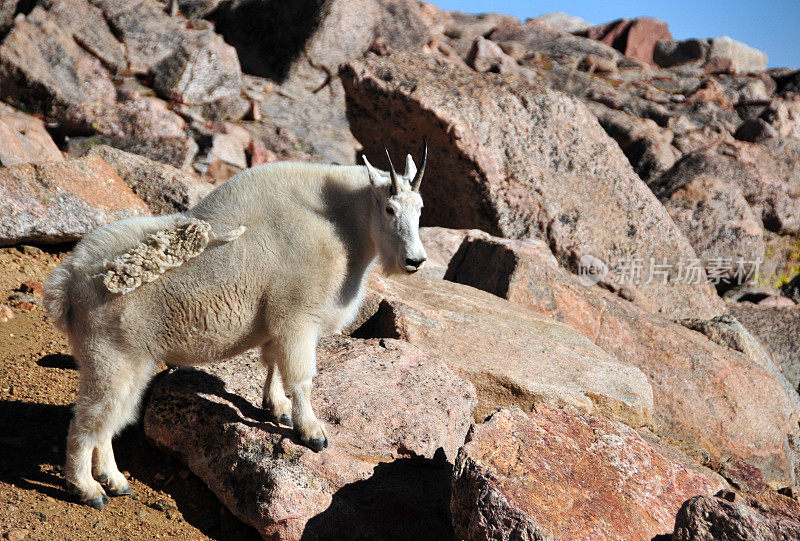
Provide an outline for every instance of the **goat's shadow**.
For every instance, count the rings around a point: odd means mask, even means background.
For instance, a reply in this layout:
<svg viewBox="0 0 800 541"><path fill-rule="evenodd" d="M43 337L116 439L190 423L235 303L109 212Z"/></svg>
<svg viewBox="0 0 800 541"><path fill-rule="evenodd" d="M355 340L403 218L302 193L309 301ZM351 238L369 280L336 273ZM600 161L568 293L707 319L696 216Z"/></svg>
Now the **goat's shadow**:
<svg viewBox="0 0 800 541"><path fill-rule="evenodd" d="M3 457L0 461L0 481L27 490L32 490L56 500L77 504L77 499L64 488L63 467L68 426L72 416L71 405L45 404L20 400L0 400L0 448ZM170 495L186 521L212 539L256 540L261 538L254 529L238 520L223 507L200 479L193 475L178 476L183 467L173 456L155 447L145 436L141 420L120 433L114 440L115 457L121 470L130 472L131 476L147 485ZM258 419L262 411L241 398L224 392L224 388L220 382L211 389L244 410L249 417ZM70 355L52 354L38 359L37 364L42 367L68 369L76 367L74 360ZM239 413L229 406L224 406L229 418L263 426L265 430L284 430L263 421L240 419ZM152 386L146 392L144 404L152 391ZM165 376L163 371L153 381ZM155 503L142 500L145 505Z"/></svg>
<svg viewBox="0 0 800 541"><path fill-rule="evenodd" d="M68 425L71 417L71 410L69 406L63 405L43 404L18 400L0 400L0 439L3 458L0 462L0 480L24 489L34 490L56 499L71 499L63 489L63 478L58 475L63 459Z"/></svg>

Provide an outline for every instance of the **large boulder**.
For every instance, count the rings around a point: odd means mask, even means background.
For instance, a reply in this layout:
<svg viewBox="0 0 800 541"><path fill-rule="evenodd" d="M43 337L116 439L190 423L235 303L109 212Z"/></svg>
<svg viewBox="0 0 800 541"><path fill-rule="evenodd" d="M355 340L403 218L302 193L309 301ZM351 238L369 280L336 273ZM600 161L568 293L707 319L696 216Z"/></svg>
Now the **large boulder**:
<svg viewBox="0 0 800 541"><path fill-rule="evenodd" d="M171 373L156 382L144 416L144 430L152 440L178 454L236 516L255 527L267 539L328 538L346 536L360 539L453 538L447 510L449 467L445 459L452 461L468 430L475 399L475 390L439 361L428 358L413 346L392 340L363 341L338 337L322 343L317 354L318 373L311 396L315 411L326 427L330 446L320 454L301 446L291 430L269 423L260 407L264 372L254 352L225 362Z"/></svg>
<svg viewBox="0 0 800 541"><path fill-rule="evenodd" d="M686 64L692 64L703 67L706 71L713 72L745 73L760 72L766 70L767 62L767 55L760 51L743 43L726 36L722 36L709 39L692 39L680 41L664 39L656 43L653 56L655 63L663 67L671 67Z"/></svg>
<svg viewBox="0 0 800 541"><path fill-rule="evenodd" d="M625 55L650 64L654 64L653 53L656 43L661 40L673 40L667 23L659 19L648 17L639 17L635 19L621 19L573 32L575 34L592 39L613 47Z"/></svg>
<svg viewBox="0 0 800 541"><path fill-rule="evenodd" d="M677 515L672 540L677 541L714 541L722 539L729 541L778 541L800 538L800 505L794 500L776 494L771 498L755 497L730 493L725 493L717 496L699 495L687 500L681 507ZM777 498L783 501L776 502Z"/></svg>
<svg viewBox="0 0 800 541"><path fill-rule="evenodd" d="M766 70L767 64L767 55L763 52L731 38L727 36L722 36L710 39L710 48L708 54L708 63L724 71L729 71L735 73L745 73L758 72Z"/></svg>
<svg viewBox="0 0 800 541"><path fill-rule="evenodd" d="M723 278L741 284L754 278L764 257L765 249L763 225L759 216L755 215L739 187L714 176L698 176L671 193L663 202L674 221L690 241L698 255L704 261L710 280L718 282Z"/></svg>
<svg viewBox="0 0 800 541"><path fill-rule="evenodd" d="M169 99L193 105L201 105L237 96L242 92L242 74L236 50L210 28L197 28L176 17L170 17L164 10L162 5L152 0L141 0L134 2L126 0L91 0L100 8L125 47L131 69L136 72L152 74L155 88L160 94Z"/></svg>
<svg viewBox="0 0 800 541"><path fill-rule="evenodd" d="M38 118L16 110L0 102L0 166L6 167L26 163L48 161L61 161L65 159L47 131L43 121Z"/></svg>
<svg viewBox="0 0 800 541"><path fill-rule="evenodd" d="M528 20L525 24L515 23L507 23L496 27L487 36L504 48L517 47L525 51L522 63L528 65L538 65L541 61L552 62L574 69L588 54L611 61L617 64L624 63L625 57L611 46L589 39L573 35L555 28L549 24L535 20Z"/></svg>
<svg viewBox="0 0 800 541"><path fill-rule="evenodd" d="M184 120L168 109L164 103L154 98L145 98L134 92L117 90L108 71L99 60L80 46L69 27L62 24L57 12L53 13L36 6L27 17L20 17L0 47L0 75L5 83L0 88L3 99L19 107L45 116L48 120L60 123L69 134L98 134L111 144L182 168L196 151L196 144L186 136Z"/></svg>
<svg viewBox="0 0 800 541"><path fill-rule="evenodd" d="M565 32L574 32L588 28L592 26L590 23L579 17L570 15L562 12L551 12L535 17L530 20L549 25L558 30Z"/></svg>
<svg viewBox="0 0 800 541"><path fill-rule="evenodd" d="M613 143L586 107L570 98L520 76L479 74L448 61L416 54L401 54L347 64L341 74L348 97L348 113L354 134L363 144L372 163L383 163L382 141L398 156L425 134L428 138L430 163L423 188L425 203L422 224L459 228L475 228L511 238L538 237L546 239L561 262L571 267L586 254L612 264L640 257L647 265L696 258L693 248L633 169L617 145ZM694 284L651 283L640 286L639 298L653 310L676 315L717 315L723 308L713 289L702 280Z"/></svg>
<svg viewBox="0 0 800 541"><path fill-rule="evenodd" d="M74 160L21 165L0 169L0 212L5 218L0 226L0 245L24 243L55 243L75 241L99 226L126 218L150 214L145 203L130 190L111 166L97 156Z"/></svg>
<svg viewBox="0 0 800 541"><path fill-rule="evenodd" d="M155 215L186 211L193 206L213 189L212 185L189 173L161 163L105 145L99 145L90 149L87 155L100 157L113 168L131 190L146 203L150 210Z"/></svg>
<svg viewBox="0 0 800 541"><path fill-rule="evenodd" d="M543 402L558 406L568 404L588 413L599 414L637 427L651 425L652 389L639 369L622 365L567 325L531 312L490 294L459 284L417 276L397 280L374 276L369 285L370 295L378 302L369 302L364 309L372 311L371 317L353 332L353 336L401 338L420 348L433 358L443 361L459 374L473 382L478 390L479 404L475 417L480 420L497 406L514 404L528 411L534 403Z"/></svg>
<svg viewBox="0 0 800 541"><path fill-rule="evenodd" d="M418 48L427 43L430 36L421 7L415 2L408 0L337 0L272 3L267 10L260 1L231 2L221 5L211 16L217 31L237 50L245 72L276 81L281 87L256 97L258 113L279 128L291 131L302 141L305 151L326 162L355 163L358 143L351 134L345 113L344 94L337 74L339 65L349 60L363 57L370 49L387 52Z"/></svg>
<svg viewBox="0 0 800 541"><path fill-rule="evenodd" d="M796 482L800 467L796 442L799 435L800 399L790 384L749 334L732 321L718 319L686 321L686 326L642 309L599 286L575 277L561 269L542 241L498 239L482 234L468 235L451 262L445 278L493 293L537 313L565 323L604 350L620 363L640 369L648 378L654 393L654 432L670 441L676 442L695 459L717 470L737 484L754 483L744 478L750 476L745 470L755 468L759 477L776 487L789 486ZM614 279L606 276L605 288L615 288ZM625 282L625 275L618 275L617 280Z"/></svg>
<svg viewBox="0 0 800 541"><path fill-rule="evenodd" d="M530 414L514 409L497 411L486 423L474 427L458 456L453 473L453 497L451 506L456 536L466 540L491 539L619 539L648 541L671 532L675 514L687 497L713 494L723 486L711 476L688 469L664 457L629 427L597 417L588 416L569 408L557 409L538 404Z"/></svg>

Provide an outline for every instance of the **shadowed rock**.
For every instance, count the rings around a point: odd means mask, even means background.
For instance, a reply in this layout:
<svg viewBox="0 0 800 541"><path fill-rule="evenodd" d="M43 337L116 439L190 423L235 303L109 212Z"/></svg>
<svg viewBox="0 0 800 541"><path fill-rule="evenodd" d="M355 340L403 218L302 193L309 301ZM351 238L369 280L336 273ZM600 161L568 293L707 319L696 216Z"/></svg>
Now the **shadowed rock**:
<svg viewBox="0 0 800 541"><path fill-rule="evenodd" d="M685 502L677 514L673 539L677 541L715 541L721 539L729 541L766 541L796 539L800 538L800 506L797 502L779 495L774 495L768 499L731 493L723 493L724 497L712 496L696 496ZM776 502L778 498L785 501Z"/></svg>

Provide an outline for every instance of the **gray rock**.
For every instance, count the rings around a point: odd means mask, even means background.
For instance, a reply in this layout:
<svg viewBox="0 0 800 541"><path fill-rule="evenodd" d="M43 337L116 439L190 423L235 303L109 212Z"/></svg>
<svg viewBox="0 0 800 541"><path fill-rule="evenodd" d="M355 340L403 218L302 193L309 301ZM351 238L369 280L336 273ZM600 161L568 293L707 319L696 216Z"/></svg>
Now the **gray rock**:
<svg viewBox="0 0 800 541"><path fill-rule="evenodd" d="M146 203L151 212L155 215L183 212L193 206L213 189L213 186L191 174L168 165L161 163L105 145L99 145L90 149L86 156L99 156L113 168L131 190Z"/></svg>
<svg viewBox="0 0 800 541"><path fill-rule="evenodd" d="M745 120L735 132L734 137L739 140L756 143L771 138L777 137L778 133L773 127L764 120L760 118Z"/></svg>
<svg viewBox="0 0 800 541"><path fill-rule="evenodd" d="M570 15L562 12L551 12L532 18L531 20L541 23L547 24L561 31L570 33L588 28L592 26L592 24L579 17Z"/></svg>
<svg viewBox="0 0 800 541"><path fill-rule="evenodd" d="M189 104L201 105L237 95L241 92L242 76L237 54L233 47L226 44L221 37L209 29L190 27L179 18L169 16L164 10L162 5L152 0L133 2L122 0L92 0L102 11L125 47L131 68L136 73L151 73L154 77L155 89L167 98Z"/></svg>
<svg viewBox="0 0 800 541"><path fill-rule="evenodd" d="M76 42L100 60L108 68L114 72L121 72L127 69L127 60L125 56L125 49L122 44L118 42L108 26L101 10L91 4L86 0L45 0L39 3L58 21L61 28L69 32Z"/></svg>
<svg viewBox="0 0 800 541"><path fill-rule="evenodd" d="M696 39L688 39L686 40L662 40L657 42L654 49L653 56L654 62L663 67L669 67L691 63L700 63L704 62L708 54L710 46L706 40Z"/></svg>
<svg viewBox="0 0 800 541"><path fill-rule="evenodd" d="M795 502L793 515L777 512L761 504L749 505L739 502L735 502L719 497L700 495L687 500L681 507L676 517L673 537L674 541L715 541L721 539L732 541L766 541L795 539L800 538L800 523L797 519L799 509Z"/></svg>
<svg viewBox="0 0 800 541"><path fill-rule="evenodd" d="M720 62L724 65L729 65L732 73L745 73L758 72L766 70L767 64L767 55L762 52L739 41L737 41L727 36L711 38L710 43L710 48L708 54L708 63Z"/></svg>
<svg viewBox="0 0 800 541"><path fill-rule="evenodd" d="M730 305L728 311L738 319L761 343L772 355L774 360L781 368L783 375L787 378L794 388L800 392L800 310L796 308L784 308L762 307L743 302Z"/></svg>
<svg viewBox="0 0 800 541"><path fill-rule="evenodd" d="M726 36L722 36L709 39L692 39L680 41L670 40L663 40L658 42L654 51L654 62L663 67L669 67L692 63L712 72L745 73L759 72L766 70L767 56L762 52L743 43Z"/></svg>
<svg viewBox="0 0 800 541"><path fill-rule="evenodd" d="M715 176L698 176L661 200L676 224L691 242L699 257L704 261L710 279L717 284L722 280L730 280L739 285L754 279L765 254L765 246L763 226L760 217L754 214L741 189L735 184L730 184Z"/></svg>

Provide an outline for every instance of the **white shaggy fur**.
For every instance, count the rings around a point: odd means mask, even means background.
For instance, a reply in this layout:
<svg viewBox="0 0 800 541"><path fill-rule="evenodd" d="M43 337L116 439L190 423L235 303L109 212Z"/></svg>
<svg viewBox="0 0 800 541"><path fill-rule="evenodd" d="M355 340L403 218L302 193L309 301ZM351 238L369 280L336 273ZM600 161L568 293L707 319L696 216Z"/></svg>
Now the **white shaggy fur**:
<svg viewBox="0 0 800 541"><path fill-rule="evenodd" d="M101 509L108 494L128 494L130 487L115 465L110 438L135 417L138 402L159 361L191 365L229 357L258 346L269 377L264 389L264 405L278 419L293 423L300 437L317 451L327 445L324 428L316 418L310 404L311 381L316 372L315 351L319 335L339 330L353 320L362 299L365 276L377 257L387 273L406 273L418 270L427 258L417 230L423 200L418 192L419 180L411 186L416 169L409 155L405 174L393 185L388 174L369 166L333 166L299 163L268 164L242 172L212 192L194 208L182 214L125 220L99 229L81 241L47 281L44 300L57 325L67 333L81 372L81 383L69 432L65 475L68 485L86 502ZM148 245L148 236L182 227L189 221L200 221L210 227L212 241L196 254L123 295L111 293L104 284L107 262Z"/></svg>

